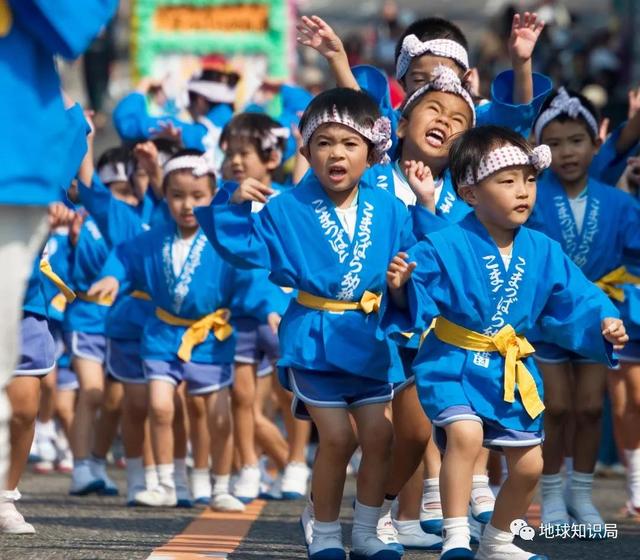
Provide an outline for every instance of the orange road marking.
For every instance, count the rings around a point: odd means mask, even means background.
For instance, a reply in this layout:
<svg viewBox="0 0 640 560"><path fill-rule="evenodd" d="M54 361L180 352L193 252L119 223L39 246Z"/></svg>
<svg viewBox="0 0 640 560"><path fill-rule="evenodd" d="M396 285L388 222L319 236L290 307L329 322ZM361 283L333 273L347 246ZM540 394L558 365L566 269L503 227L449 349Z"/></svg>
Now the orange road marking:
<svg viewBox="0 0 640 560"><path fill-rule="evenodd" d="M245 537L254 521L258 518L266 503L262 500L256 500L248 505L244 513L221 513L207 509L191 522L182 533L174 537L164 545L154 550L147 560L199 560L215 558L225 558L237 548Z"/></svg>

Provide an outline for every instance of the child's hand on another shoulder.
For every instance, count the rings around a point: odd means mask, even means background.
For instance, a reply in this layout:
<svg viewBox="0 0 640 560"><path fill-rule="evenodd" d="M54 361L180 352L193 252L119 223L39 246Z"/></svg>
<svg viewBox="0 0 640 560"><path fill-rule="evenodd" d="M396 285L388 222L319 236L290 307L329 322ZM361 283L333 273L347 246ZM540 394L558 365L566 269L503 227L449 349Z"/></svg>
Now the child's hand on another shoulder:
<svg viewBox="0 0 640 560"><path fill-rule="evenodd" d="M247 201L253 201L262 203L266 203L269 196L270 196L274 193L273 189L252 178L248 178L243 181L240 184L233 194L231 198L232 203L240 204Z"/></svg>
<svg viewBox="0 0 640 560"><path fill-rule="evenodd" d="M302 45L310 47L316 50L324 57L329 60L339 55L344 53L344 47L342 41L329 25L318 16L308 17L304 15L296 26L297 32L297 41Z"/></svg>
<svg viewBox="0 0 640 560"><path fill-rule="evenodd" d="M621 350L630 337L626 334L626 330L622 320L615 318L605 318L601 325L603 337L614 346L614 350Z"/></svg>
<svg viewBox="0 0 640 560"><path fill-rule="evenodd" d="M422 162L411 161L405 161L404 172L410 187L416 196L418 203L435 213L435 183L430 168Z"/></svg>

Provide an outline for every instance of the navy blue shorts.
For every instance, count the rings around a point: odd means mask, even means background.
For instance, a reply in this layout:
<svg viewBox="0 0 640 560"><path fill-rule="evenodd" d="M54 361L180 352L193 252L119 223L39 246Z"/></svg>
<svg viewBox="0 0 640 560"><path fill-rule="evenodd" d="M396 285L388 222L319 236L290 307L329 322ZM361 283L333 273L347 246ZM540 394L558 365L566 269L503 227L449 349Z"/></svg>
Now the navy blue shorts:
<svg viewBox="0 0 640 560"><path fill-rule="evenodd" d="M71 391L79 389L79 382L76 374L71 369L67 367L63 367L59 366L57 373L56 386L58 391Z"/></svg>
<svg viewBox="0 0 640 560"><path fill-rule="evenodd" d="M220 390L231 385L233 381L233 369L231 364L208 364L189 362L184 362L180 360L169 361L143 359L143 367L146 380L162 380L178 386L182 381L186 381L187 391L190 395L208 394Z"/></svg>
<svg viewBox="0 0 640 560"><path fill-rule="evenodd" d="M145 384L146 380L140 355L140 341L123 339L108 338L106 342L106 367L109 374L118 381L126 383Z"/></svg>
<svg viewBox="0 0 640 560"><path fill-rule="evenodd" d="M434 441L443 453L446 447L446 433L444 427L457 421L469 420L481 423L483 428L483 447L500 451L504 447L527 447L539 445L544 441L544 434L540 432L529 432L511 429L500 426L497 422L482 417L478 414L468 405L456 405L447 408L438 414L436 418L432 419Z"/></svg>
<svg viewBox="0 0 640 560"><path fill-rule="evenodd" d="M630 341L625 344L624 348L620 351L616 351L616 353L620 362L640 363L640 341Z"/></svg>
<svg viewBox="0 0 640 560"><path fill-rule="evenodd" d="M534 358L538 361L544 364L545 363L556 364L570 362L577 363L590 364L597 363L592 360L553 344L542 342L538 342L534 344L535 348Z"/></svg>
<svg viewBox="0 0 640 560"><path fill-rule="evenodd" d="M362 377L339 371L323 371L288 368L288 387L294 394L292 405L292 412L298 419L310 419L306 405L327 408L342 408L351 409L370 404L388 402L392 400L394 391L391 383Z"/></svg>
<svg viewBox="0 0 640 560"><path fill-rule="evenodd" d="M418 348L413 348L398 346L398 351L400 356L405 377L405 380L394 384L394 393L396 394L415 383L415 376L412 370L412 365L418 352Z"/></svg>
<svg viewBox="0 0 640 560"><path fill-rule="evenodd" d="M266 324L260 324L255 320L244 318L240 318L234 324L236 339L235 362L253 364L260 364L259 370L263 369L262 364L266 361L268 363L275 363L280 357L279 341L276 334L274 334L270 326Z"/></svg>
<svg viewBox="0 0 640 560"><path fill-rule="evenodd" d="M21 354L13 374L17 376L44 376L54 369L56 362L56 344L50 331L47 319L36 314L25 313L20 326L20 348Z"/></svg>

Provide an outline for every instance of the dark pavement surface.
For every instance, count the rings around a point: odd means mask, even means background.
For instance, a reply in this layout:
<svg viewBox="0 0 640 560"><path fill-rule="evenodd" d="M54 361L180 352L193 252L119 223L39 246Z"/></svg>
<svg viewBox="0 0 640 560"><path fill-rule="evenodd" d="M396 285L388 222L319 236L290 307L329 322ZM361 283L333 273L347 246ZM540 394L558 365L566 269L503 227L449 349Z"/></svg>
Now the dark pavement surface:
<svg viewBox="0 0 640 560"><path fill-rule="evenodd" d="M56 474L46 476L26 474L20 486L23 496L18 508L36 528L38 534L31 536L0 536L0 560L146 560L154 549L182 531L201 510L126 508L122 497L111 498L92 496L84 498L68 496L68 477ZM623 560L640 558L640 523L620 517L619 511L625 497L623 479L597 479L595 498L607 522L617 524L618 538L600 542L584 541L574 539L549 541L537 535L532 543L527 543L523 546L531 551L547 554L552 560ZM304 502L269 502L237 550L228 557L232 560L289 560L306 558L298 518ZM355 487L353 479L349 479L342 512L345 543L349 542L351 507ZM437 559L437 553L407 552L405 560ZM113 477L124 491L124 472L111 470ZM210 558L225 557L211 554Z"/></svg>

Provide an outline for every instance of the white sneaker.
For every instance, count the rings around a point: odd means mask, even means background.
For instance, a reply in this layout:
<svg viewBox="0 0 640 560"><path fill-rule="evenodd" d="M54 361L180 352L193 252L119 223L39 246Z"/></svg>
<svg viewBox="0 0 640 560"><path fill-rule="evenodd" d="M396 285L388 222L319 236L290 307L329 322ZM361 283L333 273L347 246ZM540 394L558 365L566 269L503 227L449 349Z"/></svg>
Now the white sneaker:
<svg viewBox="0 0 640 560"><path fill-rule="evenodd" d="M422 530L426 533L440 536L442 532L443 516L442 510L440 502L425 502L424 496L420 512L420 523Z"/></svg>
<svg viewBox="0 0 640 560"><path fill-rule="evenodd" d="M398 539L398 533L393 523L390 510L386 515L382 516L378 521L376 529L376 533L378 540L403 554L404 550L403 546Z"/></svg>
<svg viewBox="0 0 640 560"><path fill-rule="evenodd" d="M307 547L312 543L313 537L314 511L313 504L311 500L309 499L301 515L300 520L300 524L303 531L304 536Z"/></svg>
<svg viewBox="0 0 640 560"><path fill-rule="evenodd" d="M7 502L0 504L0 533L15 534L35 534L35 528L31 524L26 522L23 516L16 510L14 502Z"/></svg>
<svg viewBox="0 0 640 560"><path fill-rule="evenodd" d="M489 523L495 506L495 497L490 488L487 486L483 488L477 488L472 491L471 500L470 498L471 513L474 519L480 523L485 524Z"/></svg>
<svg viewBox="0 0 640 560"><path fill-rule="evenodd" d="M41 460L36 462L33 467L33 471L37 474L49 474L54 471L55 466L52 461L47 461Z"/></svg>
<svg viewBox="0 0 640 560"><path fill-rule="evenodd" d="M75 496L83 496L103 490L105 482L99 478L95 477L87 460L81 463L74 465L72 473L71 487L69 493Z"/></svg>
<svg viewBox="0 0 640 560"><path fill-rule="evenodd" d="M418 520L406 521L400 521L393 519L393 523L397 536L397 540L405 549L434 550L440 550L442 547L442 537L431 534L425 533L422 529Z"/></svg>
<svg viewBox="0 0 640 560"><path fill-rule="evenodd" d="M228 493L213 495L210 500L210 508L215 511L224 512L231 512L240 513L245 511L245 506L242 502L232 495Z"/></svg>
<svg viewBox="0 0 640 560"><path fill-rule="evenodd" d="M489 545L485 542L480 544L475 556L475 560L548 560L547 556L535 554L524 550L512 543L511 544Z"/></svg>
<svg viewBox="0 0 640 560"><path fill-rule="evenodd" d="M260 482L261 476L259 467L256 465L245 465L240 471L239 475L235 483L233 494L242 502L246 504L249 503L258 497L260 490Z"/></svg>
<svg viewBox="0 0 640 560"><path fill-rule="evenodd" d="M57 450L55 446L54 442L51 438L42 436L44 437L37 438L36 444L37 446L37 454L40 458L41 461L53 462L57 457Z"/></svg>
<svg viewBox="0 0 640 560"><path fill-rule="evenodd" d="M264 479L261 484L260 498L270 500L283 500L282 487L282 476L280 475L274 479L270 485L267 485Z"/></svg>
<svg viewBox="0 0 640 560"><path fill-rule="evenodd" d="M281 481L281 485L282 499L287 500L295 500L303 498L307 492L307 486L310 475L310 469L306 464L302 463L293 462L286 465Z"/></svg>
<svg viewBox="0 0 640 560"><path fill-rule="evenodd" d="M58 462L56 467L57 471L66 474L72 473L73 469L73 457L72 453L70 449L66 449L59 457Z"/></svg>
<svg viewBox="0 0 640 560"><path fill-rule="evenodd" d="M151 507L176 507L177 503L178 503L175 489L170 489L163 486L159 486L150 490L145 490L136 494L134 498L136 505Z"/></svg>

